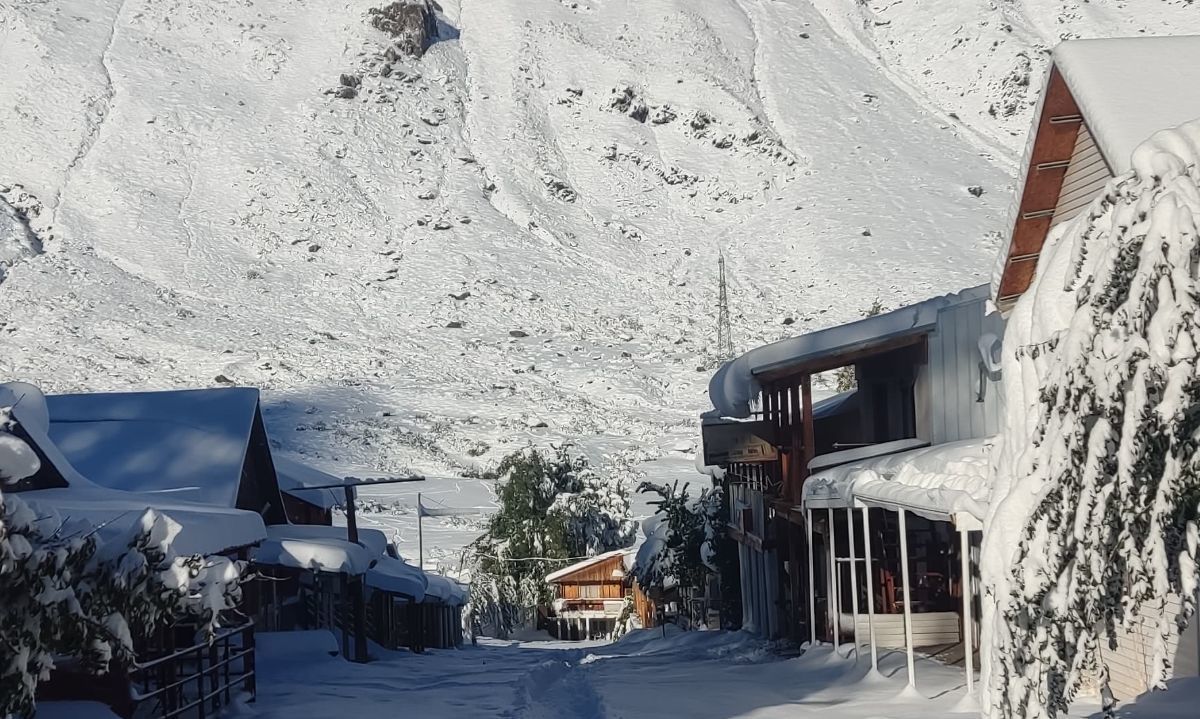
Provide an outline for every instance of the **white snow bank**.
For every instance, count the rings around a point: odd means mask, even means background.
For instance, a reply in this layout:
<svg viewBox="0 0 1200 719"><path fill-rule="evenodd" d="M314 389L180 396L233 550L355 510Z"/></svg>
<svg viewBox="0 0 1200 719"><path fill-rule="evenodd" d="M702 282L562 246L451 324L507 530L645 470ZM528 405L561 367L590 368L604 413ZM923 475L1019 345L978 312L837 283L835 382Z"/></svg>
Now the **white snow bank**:
<svg viewBox="0 0 1200 719"><path fill-rule="evenodd" d="M383 556L366 574L366 586L383 591L406 595L414 602L423 602L428 586L428 576L421 570L393 557Z"/></svg>
<svg viewBox="0 0 1200 719"><path fill-rule="evenodd" d="M835 467L813 475L805 482L802 505L807 506L850 505L854 499L875 506L899 507L936 520L945 520L959 513L967 513L982 521L986 513L989 488L989 462L993 440L972 439L869 458Z"/></svg>
<svg viewBox="0 0 1200 719"><path fill-rule="evenodd" d="M344 479L325 472L298 461L283 456L273 455L272 459L276 472L279 487L281 491L315 506L328 509L338 506L344 501L344 495L341 490L319 489L307 489L313 486L324 486L344 482Z"/></svg>
<svg viewBox="0 0 1200 719"><path fill-rule="evenodd" d="M268 539L252 551L251 559L258 564L279 566L327 572L360 575L368 571L380 555L361 545L352 543L345 539L344 531L339 537L335 531L312 531L317 530L336 530L341 528L288 525L274 525L267 528Z"/></svg>
<svg viewBox="0 0 1200 719"><path fill-rule="evenodd" d="M1132 169L1134 150L1154 133L1200 118L1200 93L1180 89L1200 87L1200 36L1166 36L1073 40L1065 41L1055 48L1053 58L1078 105L1091 133L1114 174L1122 174Z"/></svg>
<svg viewBox="0 0 1200 719"><path fill-rule="evenodd" d="M426 598L435 600L445 604L455 606L465 604L467 597L467 591L465 587L454 580L438 574L426 573L427 584L425 592Z"/></svg>
<svg viewBox="0 0 1200 719"><path fill-rule="evenodd" d="M348 531L346 527L319 525L272 525L266 528L269 538L280 539L328 541L348 541ZM359 527L358 532L358 544L363 546L372 558L380 557L387 554L388 538L381 530Z"/></svg>
<svg viewBox="0 0 1200 719"><path fill-rule="evenodd" d="M37 719L119 719L118 715L113 712L109 707L99 702L81 701L39 701L37 705L36 714Z"/></svg>
<svg viewBox="0 0 1200 719"><path fill-rule="evenodd" d="M167 492L185 500L230 507L235 505L250 436L257 413L259 392L249 387L126 393L108 392L47 396L50 422L49 435L80 472L99 485L124 491Z"/></svg>
<svg viewBox="0 0 1200 719"><path fill-rule="evenodd" d="M13 406L12 414L44 457L62 476L69 486L21 492L21 498L39 513L63 522L82 521L115 532L126 530L143 515L146 509L153 508L181 525L172 545L177 554L210 554L253 544L267 536L262 517L253 512L176 500L169 496L122 491L96 485L80 473L45 433L49 424L45 398L37 387L23 383L0 384L0 406Z"/></svg>
<svg viewBox="0 0 1200 719"><path fill-rule="evenodd" d="M336 656L340 651L337 639L330 630L318 630L275 632L255 632L255 655L259 662L270 663L299 660L308 661L316 657L325 657Z"/></svg>
<svg viewBox="0 0 1200 719"><path fill-rule="evenodd" d="M834 354L868 349L874 345L908 336L931 332L936 326L939 313L942 309L987 296L990 289L987 284L956 293L933 298L872 317L783 340L753 349L719 368L710 381L708 393L714 409L705 415L738 418L751 416L750 403L762 392L756 376L765 372L787 368Z"/></svg>

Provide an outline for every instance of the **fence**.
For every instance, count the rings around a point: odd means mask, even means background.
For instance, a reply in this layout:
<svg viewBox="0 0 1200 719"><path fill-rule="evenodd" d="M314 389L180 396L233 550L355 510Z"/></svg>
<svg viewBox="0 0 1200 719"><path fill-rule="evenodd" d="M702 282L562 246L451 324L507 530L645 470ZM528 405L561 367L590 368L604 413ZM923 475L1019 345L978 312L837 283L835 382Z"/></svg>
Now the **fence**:
<svg viewBox="0 0 1200 719"><path fill-rule="evenodd" d="M131 696L136 705L135 717L202 719L216 715L231 703L239 688L253 698L256 692L254 625L250 623L220 632L212 639L144 661L136 662L130 672Z"/></svg>

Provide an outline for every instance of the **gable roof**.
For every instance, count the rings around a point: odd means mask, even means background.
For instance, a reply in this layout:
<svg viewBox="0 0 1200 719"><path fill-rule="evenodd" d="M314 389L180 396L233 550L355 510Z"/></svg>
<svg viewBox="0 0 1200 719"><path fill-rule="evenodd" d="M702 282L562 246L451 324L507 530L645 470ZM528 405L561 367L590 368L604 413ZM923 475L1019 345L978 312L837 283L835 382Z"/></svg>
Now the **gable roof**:
<svg viewBox="0 0 1200 719"><path fill-rule="evenodd" d="M229 507L236 506L247 450L258 412L259 392L251 388L218 388L131 393L111 392L47 396L50 419L49 436L78 470L98 485L126 491L166 493L177 499Z"/></svg>
<svg viewBox="0 0 1200 719"><path fill-rule="evenodd" d="M1034 276L1040 252L1051 227L1055 225L1060 193L1068 194L1064 182L1081 135L1094 143L1109 178L1129 172L1135 148L1154 134L1200 117L1200 36L1169 36L1078 40L1065 41L1056 47L1031 129L1022 166L1021 183L1010 209L1011 223L1006 242L998 256L992 283L993 297L1003 310L1027 290Z"/></svg>
<svg viewBox="0 0 1200 719"><path fill-rule="evenodd" d="M1166 36L1073 40L1065 41L1054 49L1053 59L1071 92L1090 131L1114 174L1119 175L1130 170L1134 150L1156 132L1175 127L1200 117L1200 36Z"/></svg>
<svg viewBox="0 0 1200 719"><path fill-rule="evenodd" d="M633 549L619 549L603 553L568 566L546 575L545 581L551 583L564 580L571 575L591 567L621 556L623 562L626 557L633 558Z"/></svg>
<svg viewBox="0 0 1200 719"><path fill-rule="evenodd" d="M939 314L942 309L987 297L989 286L983 285L956 293L932 298L888 312L778 341L749 351L719 368L710 381L708 393L714 409L704 416L739 418L751 416L750 403L761 391L760 380L782 373L795 374L821 372L849 364L865 355L881 352L918 341L936 328Z"/></svg>

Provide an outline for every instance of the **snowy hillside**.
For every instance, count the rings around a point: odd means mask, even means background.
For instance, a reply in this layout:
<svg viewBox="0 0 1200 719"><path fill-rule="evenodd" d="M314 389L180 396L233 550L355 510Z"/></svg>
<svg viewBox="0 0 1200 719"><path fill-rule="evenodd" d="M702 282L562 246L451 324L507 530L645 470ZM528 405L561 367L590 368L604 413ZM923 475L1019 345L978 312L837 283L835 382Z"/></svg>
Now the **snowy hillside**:
<svg viewBox="0 0 1200 719"><path fill-rule="evenodd" d="M1080 1L869 3L828 0L445 0L438 43L421 59L388 60L389 37L367 21L378 1L19 0L0 6L0 270L0 362L0 376L38 382L51 390L248 383L267 389L267 424L285 449L313 454L321 465L451 474L484 465L525 442L580 437L594 455L620 455L657 476L690 476L690 445L714 358L717 248L729 259L735 343L741 348L856 317L877 299L889 306L982 282L990 270L1046 48L1061 36L1200 31L1200 14L1186 1L1139 0L1111 9ZM335 96L343 74L362 82L352 100Z"/></svg>

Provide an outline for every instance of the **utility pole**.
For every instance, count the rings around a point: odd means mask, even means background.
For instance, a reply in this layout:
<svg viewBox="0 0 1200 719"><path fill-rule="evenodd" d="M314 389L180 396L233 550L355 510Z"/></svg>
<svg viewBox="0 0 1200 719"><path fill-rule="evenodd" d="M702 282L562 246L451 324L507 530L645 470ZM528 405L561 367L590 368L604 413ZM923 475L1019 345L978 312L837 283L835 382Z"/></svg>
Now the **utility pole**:
<svg viewBox="0 0 1200 719"><path fill-rule="evenodd" d="M424 566L423 561L423 523L424 511L421 500L421 493L417 493L417 500L418 526L418 568L423 570Z"/></svg>
<svg viewBox="0 0 1200 719"><path fill-rule="evenodd" d="M727 288L725 260L722 249L719 253L718 265L719 269L719 289L717 331L717 353L720 360L728 360L732 358L734 353L731 332L731 326Z"/></svg>

